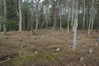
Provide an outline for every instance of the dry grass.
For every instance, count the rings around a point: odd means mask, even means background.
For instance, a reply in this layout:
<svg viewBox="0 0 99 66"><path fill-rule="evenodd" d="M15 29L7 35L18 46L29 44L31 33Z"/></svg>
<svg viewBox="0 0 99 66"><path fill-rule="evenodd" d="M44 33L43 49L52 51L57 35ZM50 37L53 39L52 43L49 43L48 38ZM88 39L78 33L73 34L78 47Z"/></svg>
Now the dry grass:
<svg viewBox="0 0 99 66"><path fill-rule="evenodd" d="M98 66L99 64L99 44L96 48L95 46L96 40L97 39L95 38L99 36L99 33L97 32L93 32L95 33L91 36L87 36L87 35L86 31L84 34L81 30L78 31L77 40L77 48L74 52L72 49L72 36L68 34L66 34L66 30L60 31L59 30L41 29L35 34L32 33L28 31L25 31L21 33L16 31L17 32L8 32L8 39L4 39L2 35L2 33L0 33L0 58L7 55L9 56L7 57L11 59L3 62L1 60L0 62L0 66L32 66ZM89 49L93 49L93 50L92 54L88 54ZM80 59L81 58L85 59L83 61L79 61ZM57 48L61 49L58 51L56 51Z"/></svg>

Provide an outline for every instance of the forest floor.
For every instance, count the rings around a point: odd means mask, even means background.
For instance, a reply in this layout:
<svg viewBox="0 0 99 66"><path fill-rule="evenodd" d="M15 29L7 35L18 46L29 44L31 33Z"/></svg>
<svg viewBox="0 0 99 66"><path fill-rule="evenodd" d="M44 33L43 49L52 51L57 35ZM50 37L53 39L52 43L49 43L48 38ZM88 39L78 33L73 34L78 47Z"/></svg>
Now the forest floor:
<svg viewBox="0 0 99 66"><path fill-rule="evenodd" d="M87 35L87 31L83 32L82 30L78 30L77 39L77 47L75 51L74 49L73 51L72 46L73 41L72 43L73 38L72 35L68 34L66 34L66 30L61 31L59 30L43 29L39 29L36 34L34 34L28 31L24 31L20 33L21 32L15 31L11 31L7 33L7 35L6 39L3 38L3 34L1 32L0 35L0 66L99 66L99 42L96 41L96 38L99 37L99 32L95 32L90 36Z"/></svg>

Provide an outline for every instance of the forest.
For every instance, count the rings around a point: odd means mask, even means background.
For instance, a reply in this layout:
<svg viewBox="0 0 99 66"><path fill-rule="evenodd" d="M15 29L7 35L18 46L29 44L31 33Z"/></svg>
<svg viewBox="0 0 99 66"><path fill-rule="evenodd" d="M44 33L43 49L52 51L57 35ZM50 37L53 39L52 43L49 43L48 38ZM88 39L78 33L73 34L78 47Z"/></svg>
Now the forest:
<svg viewBox="0 0 99 66"><path fill-rule="evenodd" d="M99 66L99 0L0 0L0 66Z"/></svg>

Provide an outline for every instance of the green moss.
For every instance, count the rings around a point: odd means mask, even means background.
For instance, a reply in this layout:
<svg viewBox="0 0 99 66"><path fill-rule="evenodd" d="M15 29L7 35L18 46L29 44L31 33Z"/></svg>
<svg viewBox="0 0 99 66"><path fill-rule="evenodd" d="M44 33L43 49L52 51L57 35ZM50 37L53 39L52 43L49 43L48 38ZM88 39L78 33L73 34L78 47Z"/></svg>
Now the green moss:
<svg viewBox="0 0 99 66"><path fill-rule="evenodd" d="M31 61L32 62L37 60L48 61L53 61L57 60L58 56L56 55L58 54L48 53L44 51L40 51L36 54L34 53L22 54L15 58L11 63L13 66L23 66L24 63Z"/></svg>
<svg viewBox="0 0 99 66"><path fill-rule="evenodd" d="M27 54L20 55L14 59L11 63L13 64L11 65L18 66L23 66L23 65L25 61L29 61L35 58L35 54L31 53Z"/></svg>

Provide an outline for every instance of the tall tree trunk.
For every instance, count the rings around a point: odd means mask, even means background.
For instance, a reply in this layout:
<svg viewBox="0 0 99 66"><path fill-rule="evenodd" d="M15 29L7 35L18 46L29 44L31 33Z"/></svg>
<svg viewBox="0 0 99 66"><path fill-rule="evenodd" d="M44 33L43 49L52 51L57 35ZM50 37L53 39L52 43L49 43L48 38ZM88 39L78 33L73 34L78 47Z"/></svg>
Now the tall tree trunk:
<svg viewBox="0 0 99 66"><path fill-rule="evenodd" d="M19 4L19 31L22 31L22 5L21 7L22 0L18 0Z"/></svg>
<svg viewBox="0 0 99 66"><path fill-rule="evenodd" d="M90 17L88 29L88 35L90 35L91 31L90 33L91 27L91 15Z"/></svg>
<svg viewBox="0 0 99 66"><path fill-rule="evenodd" d="M48 28L48 19L46 17L46 28Z"/></svg>
<svg viewBox="0 0 99 66"><path fill-rule="evenodd" d="M92 33L93 29L94 22L95 14L95 9L94 4L95 6L95 0L92 0L92 4L90 12L90 18L88 31L88 35Z"/></svg>
<svg viewBox="0 0 99 66"><path fill-rule="evenodd" d="M6 0L4 0L4 17L3 24L4 36L6 36L6 23L5 25L6 21L6 12L7 14L6 5Z"/></svg>
<svg viewBox="0 0 99 66"><path fill-rule="evenodd" d="M74 35L73 46L73 50L77 49L76 48L77 41L76 40L77 33L78 21L78 0L75 0L75 9L74 13L75 11L74 18L74 24L73 29Z"/></svg>
<svg viewBox="0 0 99 66"><path fill-rule="evenodd" d="M70 27L70 17L68 15L68 19L67 30L67 34L69 34L69 33L70 29L69 31Z"/></svg>
<svg viewBox="0 0 99 66"><path fill-rule="evenodd" d="M74 18L74 0L72 0L71 5L72 3L71 13L72 11L71 18L71 32L73 30Z"/></svg>
<svg viewBox="0 0 99 66"><path fill-rule="evenodd" d="M60 14L60 30L62 30L62 18Z"/></svg>
<svg viewBox="0 0 99 66"><path fill-rule="evenodd" d="M95 0L92 0L92 16L93 14L92 18L92 22L91 29L91 34L93 31L93 29L95 17Z"/></svg>
<svg viewBox="0 0 99 66"><path fill-rule="evenodd" d="M71 10L69 8L70 12L68 12L68 18L67 29L67 34L69 34L70 28L70 20L71 14ZM69 7L69 6L68 5L68 7Z"/></svg>
<svg viewBox="0 0 99 66"><path fill-rule="evenodd" d="M86 22L88 23L86 23L87 29L89 27L89 23L90 19L89 21L90 16L89 11L89 7L87 7L87 18Z"/></svg>
<svg viewBox="0 0 99 66"><path fill-rule="evenodd" d="M53 27L55 30L56 26L56 14L54 14L54 23Z"/></svg>
<svg viewBox="0 0 99 66"><path fill-rule="evenodd" d="M38 14L39 6L39 1L37 1L36 6L36 23L35 32L37 32L39 24L39 12Z"/></svg>
<svg viewBox="0 0 99 66"><path fill-rule="evenodd" d="M0 17L0 33L2 30L2 17Z"/></svg>
<svg viewBox="0 0 99 66"><path fill-rule="evenodd" d="M31 0L32 4L31 16L31 30L33 33L33 8L34 8L33 4L33 0Z"/></svg>
<svg viewBox="0 0 99 66"><path fill-rule="evenodd" d="M83 0L83 6L84 4L83 9L83 32L85 28L85 0Z"/></svg>
<svg viewBox="0 0 99 66"><path fill-rule="evenodd" d="M36 25L35 32L37 32L38 28L38 27L39 21L38 23L39 19L38 21L38 16L36 16Z"/></svg>

